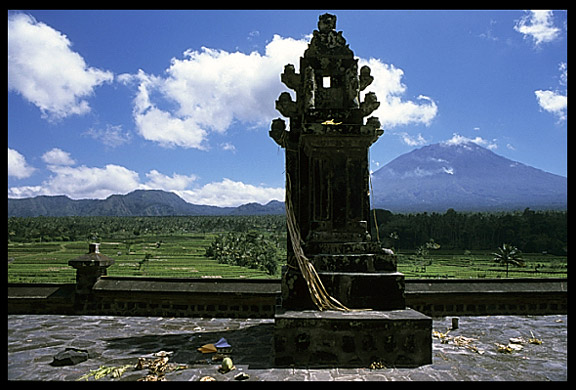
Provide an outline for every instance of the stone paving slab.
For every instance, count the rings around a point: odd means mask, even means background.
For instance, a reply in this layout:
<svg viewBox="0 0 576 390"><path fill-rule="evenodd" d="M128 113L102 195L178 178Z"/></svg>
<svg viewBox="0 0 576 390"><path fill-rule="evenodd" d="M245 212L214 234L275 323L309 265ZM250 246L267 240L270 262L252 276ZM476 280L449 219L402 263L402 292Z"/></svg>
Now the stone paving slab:
<svg viewBox="0 0 576 390"><path fill-rule="evenodd" d="M186 365L186 369L170 372L165 375L167 381L197 381L208 375L219 381L230 381L240 372L245 372L251 381L497 381L521 380L526 381L567 381L567 315L533 316L459 316L459 328L448 333L452 337L462 336L474 340L469 343L484 353L478 353L469 348L451 343L442 343L439 338L433 338L433 364L411 369L399 368L369 369L365 368L298 369L273 367L273 338L274 324L272 319L222 319L99 316L32 315L8 315L8 380L41 380L72 381L102 366L118 366L137 363L138 357L163 350L173 352L170 362ZM220 363L211 361L211 355L199 353L196 349L202 345L215 342L223 336L233 348L231 356L237 369L223 375L217 371ZM55 354L69 347L88 350L91 358L74 366L54 367L50 365ZM510 338L521 337L526 340L533 336L544 341L541 345L524 343L522 351L508 354L497 352L495 343L508 344ZM146 370L129 369L119 378L104 377L99 381L134 381L147 375ZM434 319L432 328L443 333L450 329L452 317Z"/></svg>

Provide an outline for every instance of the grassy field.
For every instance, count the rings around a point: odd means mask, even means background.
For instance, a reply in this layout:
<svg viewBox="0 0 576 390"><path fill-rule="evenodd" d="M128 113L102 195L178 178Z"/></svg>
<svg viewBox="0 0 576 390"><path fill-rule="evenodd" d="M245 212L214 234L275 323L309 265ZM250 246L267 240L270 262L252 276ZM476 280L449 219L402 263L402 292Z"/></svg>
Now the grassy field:
<svg viewBox="0 0 576 390"><path fill-rule="evenodd" d="M407 278L506 278L506 268L494 262L492 252L488 251L471 252L467 251L434 251L423 258L419 258L412 253L406 253L401 251L398 255L398 271L404 273ZM508 278L546 278L567 277L567 257L544 254L538 254L524 253L522 256L525 263L524 267L509 266Z"/></svg>
<svg viewBox="0 0 576 390"><path fill-rule="evenodd" d="M108 269L108 275L115 276L191 277L198 278L273 278L263 271L219 263L205 256L205 250L216 234L209 233L142 237L125 242L117 241L101 241L100 252L114 259L116 263ZM68 265L68 261L87 252L88 241L69 242L19 243L8 243L8 282L43 283L73 283L75 279L75 270ZM505 268L493 262L491 252L449 251L437 250L423 257L416 256L414 252L399 252L398 257L398 270L406 275L406 278L505 278ZM509 273L510 278L527 277L536 278L567 277L567 257L544 254L522 254L527 266L521 268L510 266Z"/></svg>
<svg viewBox="0 0 576 390"><path fill-rule="evenodd" d="M270 276L262 271L231 265L221 264L210 258L205 257L205 249L213 238L213 234L199 235L142 238L133 241L129 244L122 242L101 241L99 252L114 259L116 263L108 269L108 275L116 276L190 277L205 278L269 278ZM68 265L68 261L87 252L88 242L20 243L8 243L8 258L13 259L8 266L8 282L43 283L71 283L75 281L75 270ZM162 239L161 245L156 244Z"/></svg>

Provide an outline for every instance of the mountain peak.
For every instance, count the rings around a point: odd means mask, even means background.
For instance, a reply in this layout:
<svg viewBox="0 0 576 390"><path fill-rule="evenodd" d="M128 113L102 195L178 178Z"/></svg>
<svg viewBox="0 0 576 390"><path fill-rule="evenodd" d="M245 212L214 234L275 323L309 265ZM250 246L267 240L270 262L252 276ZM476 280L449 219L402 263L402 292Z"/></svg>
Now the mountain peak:
<svg viewBox="0 0 576 390"><path fill-rule="evenodd" d="M374 189L373 202L376 207L386 208L395 211L443 211L450 207L465 211L522 209L526 207L536 208L566 208L567 196L567 179L506 158L473 142L464 140L459 142L446 142L428 145L419 148L398 157L373 174L373 185Z"/></svg>

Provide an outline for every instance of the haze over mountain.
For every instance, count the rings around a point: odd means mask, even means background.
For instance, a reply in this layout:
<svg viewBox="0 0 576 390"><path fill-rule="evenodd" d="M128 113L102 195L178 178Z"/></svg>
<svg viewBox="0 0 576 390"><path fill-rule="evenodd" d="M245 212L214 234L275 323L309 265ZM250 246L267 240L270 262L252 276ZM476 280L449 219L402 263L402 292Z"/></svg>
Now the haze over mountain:
<svg viewBox="0 0 576 390"><path fill-rule="evenodd" d="M250 203L236 207L221 207L206 205L197 205L188 203L174 193L160 190L137 190L125 195L112 195L103 200L89 199L73 200L65 196L40 196L32 198L16 199L8 199L8 216L32 217L37 216L162 216L177 215L181 216L192 215L246 215L284 214L284 206L282 202L272 201L264 205L256 203Z"/></svg>
<svg viewBox="0 0 576 390"><path fill-rule="evenodd" d="M449 207L459 211L500 211L530 209L567 209L567 178L549 173L503 157L472 142L461 143L441 143L424 146L396 158L373 174L372 207L387 209L393 212L445 212ZM65 196L41 196L23 199L8 199L8 216L153 216L176 215L243 215L284 214L284 203L277 201L272 201L265 205L251 203L236 207L223 207L190 204L174 193L157 190L137 190L125 195L113 195L103 200L87 199L73 200Z"/></svg>
<svg viewBox="0 0 576 390"><path fill-rule="evenodd" d="M425 146L398 157L377 171L373 173L373 206L396 212L415 212L432 211L443 212L449 208L453 208L458 211L494 211L523 209L527 207L534 209L567 209L567 178L540 170L515 161L510 160L472 142L451 143L445 142Z"/></svg>

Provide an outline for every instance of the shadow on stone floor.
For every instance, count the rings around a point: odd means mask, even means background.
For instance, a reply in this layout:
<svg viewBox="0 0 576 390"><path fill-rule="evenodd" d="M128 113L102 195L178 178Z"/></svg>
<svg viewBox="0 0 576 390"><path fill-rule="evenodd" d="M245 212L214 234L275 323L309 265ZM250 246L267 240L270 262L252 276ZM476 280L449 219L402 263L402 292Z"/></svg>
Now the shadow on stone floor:
<svg viewBox="0 0 576 390"><path fill-rule="evenodd" d="M127 358L137 357L160 351L172 351L171 362L183 364L201 364L206 363L211 364L212 354L204 354L196 350L203 345L217 342L221 337L225 338L232 347L231 356L235 364L247 365L251 368L265 369L273 367L274 355L273 339L274 331L274 324L259 324L246 328L233 330L186 332L179 334L155 334L137 335L129 337L111 338L102 339L108 343L106 349L120 355L125 354Z"/></svg>

